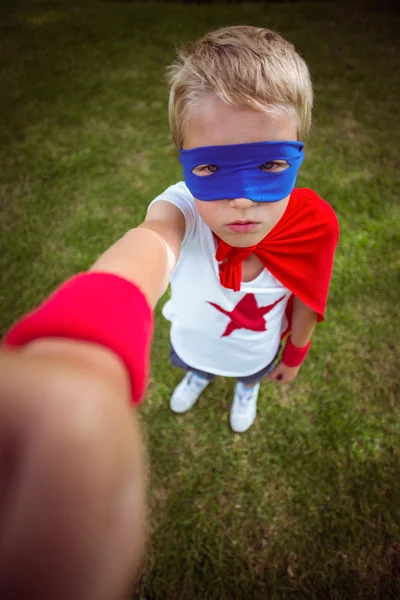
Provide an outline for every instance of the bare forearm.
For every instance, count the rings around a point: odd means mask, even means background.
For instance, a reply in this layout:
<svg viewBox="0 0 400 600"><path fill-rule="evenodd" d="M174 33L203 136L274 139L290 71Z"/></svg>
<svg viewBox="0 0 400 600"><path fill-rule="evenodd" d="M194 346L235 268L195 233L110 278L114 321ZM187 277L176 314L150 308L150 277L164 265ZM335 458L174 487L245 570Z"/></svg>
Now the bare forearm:
<svg viewBox="0 0 400 600"><path fill-rule="evenodd" d="M295 347L302 348L307 345L311 338L315 326L317 322L317 313L308 307L296 297L294 299L292 323L291 341Z"/></svg>

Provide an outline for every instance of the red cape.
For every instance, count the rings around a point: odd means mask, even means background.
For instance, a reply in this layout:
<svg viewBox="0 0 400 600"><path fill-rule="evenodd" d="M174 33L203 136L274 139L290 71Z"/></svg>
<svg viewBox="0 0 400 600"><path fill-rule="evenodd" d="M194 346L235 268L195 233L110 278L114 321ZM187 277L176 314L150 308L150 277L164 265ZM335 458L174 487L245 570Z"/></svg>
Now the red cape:
<svg viewBox="0 0 400 600"><path fill-rule="evenodd" d="M216 257L220 263L220 278L221 284L236 291L240 289L242 261L253 252L270 272L301 301L318 314L318 321L323 321L332 271L334 255L339 236L339 226L337 218L331 206L317 195L313 190L305 188L295 188L291 194L287 208L279 221L260 243L250 248L234 248L219 238ZM291 296L287 308L287 316L290 328L293 299Z"/></svg>

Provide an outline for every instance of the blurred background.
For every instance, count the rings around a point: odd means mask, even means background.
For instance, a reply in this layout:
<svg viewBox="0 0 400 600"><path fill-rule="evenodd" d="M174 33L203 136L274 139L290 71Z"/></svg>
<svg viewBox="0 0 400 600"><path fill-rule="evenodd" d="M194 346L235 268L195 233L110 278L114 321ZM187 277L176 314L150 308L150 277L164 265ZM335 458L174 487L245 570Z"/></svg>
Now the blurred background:
<svg viewBox="0 0 400 600"><path fill-rule="evenodd" d="M305 146L306 157L297 185L314 189L335 208L342 228L325 322L317 327L311 352L297 380L289 386L262 385L257 423L243 436L229 430L228 415L234 383L220 378L209 387L196 408L179 418L168 410L169 396L182 375L168 363L168 326L158 308L151 381L146 401L139 411L148 449L151 474L151 541L141 576L132 599L352 599L400 598L400 541L399 300L400 288L399 133L399 19L395 2L193 3L54 0L3 0L0 10L0 115L1 153L0 196L0 332L71 274L86 269L105 248L143 220L148 203L168 186L182 178L176 152L169 135L167 117L168 92L163 75L178 46L222 25L248 24L275 29L292 42L309 64L316 94L313 131Z"/></svg>

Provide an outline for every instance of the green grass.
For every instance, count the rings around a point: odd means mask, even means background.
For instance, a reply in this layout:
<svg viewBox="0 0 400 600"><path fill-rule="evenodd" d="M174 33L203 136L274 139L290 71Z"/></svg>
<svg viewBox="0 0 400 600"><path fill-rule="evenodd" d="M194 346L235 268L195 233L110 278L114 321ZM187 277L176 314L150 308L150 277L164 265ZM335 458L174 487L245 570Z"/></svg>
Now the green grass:
<svg viewBox="0 0 400 600"><path fill-rule="evenodd" d="M106 247L142 220L150 199L181 177L167 125L167 95L162 72L173 57L175 45L223 24L246 23L273 27L293 41L310 65L316 92L315 122L299 184L312 187L333 205L340 219L342 235L338 249L326 322L318 327L311 352L297 380L288 387L262 386L258 421L247 434L240 436L230 432L227 419L233 388L232 381L218 379L191 413L177 418L168 409L169 396L182 374L168 365L168 327L158 311L152 377L147 399L140 413L151 462L152 537L146 567L134 597L150 599L364 599L400 597L400 544L399 309L399 255L398 154L400 134L398 103L399 48L395 46L400 22L380 4L349 10L341 4L238 4L192 5L56 0L7 1L1 10L1 79L0 324L2 332L19 315L33 306L69 274L87 268Z"/></svg>

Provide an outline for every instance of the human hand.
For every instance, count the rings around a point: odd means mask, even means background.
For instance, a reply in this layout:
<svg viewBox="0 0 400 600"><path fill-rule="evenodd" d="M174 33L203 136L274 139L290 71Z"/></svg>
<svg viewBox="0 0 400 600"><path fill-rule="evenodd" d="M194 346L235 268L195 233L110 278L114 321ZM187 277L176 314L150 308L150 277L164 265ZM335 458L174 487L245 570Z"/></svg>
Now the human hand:
<svg viewBox="0 0 400 600"><path fill-rule="evenodd" d="M100 345L67 339L41 338L22 347L9 349L0 345L0 449L5 462L0 471L0 490L6 492L7 502L0 502L0 598L39 598L43 600L77 600L125 598L133 575L141 567L146 535L146 487L147 479L142 440L136 416L130 405L130 379L123 363L112 351Z"/></svg>
<svg viewBox="0 0 400 600"><path fill-rule="evenodd" d="M275 381L277 383L281 384L285 384L295 379L300 369L301 365L294 367L287 366L286 364L281 361L275 367L272 372L268 375L267 379L271 381Z"/></svg>

